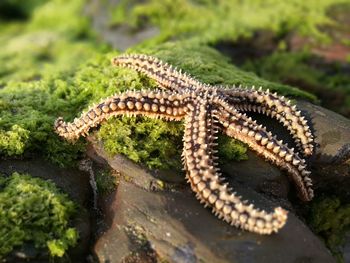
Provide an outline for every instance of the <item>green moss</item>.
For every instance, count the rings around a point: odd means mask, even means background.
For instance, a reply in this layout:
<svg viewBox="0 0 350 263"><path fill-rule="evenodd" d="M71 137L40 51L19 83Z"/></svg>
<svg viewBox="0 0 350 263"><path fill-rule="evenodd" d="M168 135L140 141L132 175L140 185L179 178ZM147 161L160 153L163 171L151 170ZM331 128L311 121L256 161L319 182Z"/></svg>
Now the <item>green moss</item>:
<svg viewBox="0 0 350 263"><path fill-rule="evenodd" d="M121 153L127 156L132 160L136 162L143 163L152 168L165 168L180 167L180 155L182 147L182 129L181 125L173 123L169 123L159 120L140 118L131 118L123 117L123 118L110 121L107 124L103 125L98 133L98 138L104 141L104 148L111 154Z"/></svg>
<svg viewBox="0 0 350 263"><path fill-rule="evenodd" d="M155 83L144 76L138 74L134 71L110 66L110 60L116 53L104 55L93 50L94 46L78 41L68 41L57 35L36 32L25 36L18 37L11 40L12 44L28 51L30 55L13 52L13 56L8 64L1 79L5 87L0 90L0 130L5 134L9 132L14 123L26 131L27 140L17 135L13 145L8 145L4 151L17 153L21 153L25 150L41 152L50 159L62 165L73 163L85 147L80 140L74 147L64 143L52 132L52 126L55 118L62 115L66 120L71 120L90 104L97 102L101 99L116 92L129 89L156 88ZM143 163L152 168L159 168L180 167L180 160L179 155L181 147L182 126L157 120L149 120L126 118L112 120L101 127L97 137L103 140L106 148L111 154L122 153L135 161ZM271 82L258 78L255 74L243 71L234 66L224 57L212 48L203 46L196 46L187 42L178 42L160 45L152 49L141 48L130 50L135 52L152 54L183 69L202 81L213 84L237 84L263 86L277 91L281 94L314 99L312 95L288 86ZM238 154L243 146L237 144L234 151ZM28 42L34 36L39 43ZM3 55L11 54L11 45ZM228 143L222 147L227 147L233 143ZM18 145L21 145L21 151L18 151ZM23 59L26 63L20 64ZM89 56L93 57L85 61ZM236 155L238 159L243 158Z"/></svg>
<svg viewBox="0 0 350 263"><path fill-rule="evenodd" d="M218 139L219 148L218 151L218 156L220 157L219 162L224 163L233 160L239 161L242 160L246 160L248 159L247 152L247 148L245 144L237 140L232 139L227 136L221 135Z"/></svg>
<svg viewBox="0 0 350 263"><path fill-rule="evenodd" d="M350 231L350 204L342 204L340 200L336 198L327 197L314 201L311 208L309 222L314 231L318 234L323 237L327 245L337 258L339 262L343 262L341 250L340 251L341 246L344 241L344 237L347 231Z"/></svg>
<svg viewBox="0 0 350 263"><path fill-rule="evenodd" d="M142 1L132 0L134 1L124 0L112 11L112 19L111 23L116 25L127 24L133 28L141 28L148 24L157 26L160 30L159 36L150 40L148 44L152 45L174 39L190 39L193 41L203 43L212 43L221 40L235 40L239 37L251 36L256 30L263 29L271 30L277 34L285 34L293 30L308 36L313 36L320 40L328 40L327 36L318 28L319 25L332 23L332 21L327 15L327 9L333 5L348 2L345 0L324 0L315 2L313 1L302 1L298 0L288 1L271 0L265 1L247 0L249 1L231 0L224 0L220 1L212 0L172 0L160 1L156 0Z"/></svg>
<svg viewBox="0 0 350 263"><path fill-rule="evenodd" d="M61 165L72 165L84 150L84 140L80 140L74 146L62 141L53 131L53 122L59 115L70 121L90 105L109 95L129 89L156 88L155 82L131 70L111 67L110 60L117 52L107 53L108 49L96 44L88 27L86 18L81 13L84 1L51 0L41 5L33 11L32 18L28 24L12 23L0 28L0 62L2 66L0 72L0 151L8 155L36 152ZM161 121L138 118L120 118L111 120L102 126L98 134L110 154L122 153L135 161L143 163L152 168L161 168L180 167L182 124L166 123ZM158 45L152 48L137 47L131 48L129 52L152 54L188 72L200 80L212 84L238 84L261 86L277 91L281 94L315 100L314 96L292 87L264 80L251 73L241 70L234 66L223 56L212 48L204 45L197 45L191 40ZM232 154L237 159L245 158L244 147L240 144L224 139L220 147L225 148L222 157L226 161L232 158L227 155Z"/></svg>
<svg viewBox="0 0 350 263"><path fill-rule="evenodd" d="M255 73L242 70L230 63L229 59L224 56L214 49L208 46L196 45L190 42L187 41L183 42L172 42L159 45L151 49L147 48L134 48L128 51L149 54L153 55L176 66L189 73L194 77L206 83L217 85L242 85L247 87L256 86L262 86L263 88L278 92L279 94L308 99L312 101L316 99L312 94L305 92L294 87L274 82L268 81L262 78L258 77Z"/></svg>
<svg viewBox="0 0 350 263"><path fill-rule="evenodd" d="M106 194L110 193L114 190L115 190L117 186L119 183L119 178L120 174L116 171L112 170L103 170L99 172L98 172L95 178L98 192L100 194Z"/></svg>
<svg viewBox="0 0 350 263"><path fill-rule="evenodd" d="M76 244L78 237L77 231L73 228L69 228L69 222L76 210L76 206L73 202L69 200L68 196L60 192L52 182L16 173L7 178L0 176L0 260L2 259L15 248L19 247L26 242L33 242L37 248L47 248L51 256L57 256L62 257L68 247Z"/></svg>
<svg viewBox="0 0 350 263"><path fill-rule="evenodd" d="M29 138L29 131L26 130L17 125L13 125L8 131L4 132L5 131L0 131L0 152L4 153L9 156L22 154L24 152L24 148Z"/></svg>
<svg viewBox="0 0 350 263"><path fill-rule="evenodd" d="M29 27L32 30L52 30L58 33L64 34L65 37L69 37L78 38L85 37L91 34L89 21L87 17L83 13L83 8L86 3L85 0L52 0L47 2L35 10L32 17Z"/></svg>
<svg viewBox="0 0 350 263"><path fill-rule="evenodd" d="M73 147L59 140L53 132L53 121L62 112L75 110L82 105L81 100L86 101L87 97L79 96L67 103L65 96L71 92L72 77L81 64L87 60L99 54L99 47L91 41L85 41L78 39L83 35L89 35L86 18L80 15L83 1L73 1L53 0L40 6L35 10L29 23L10 23L5 26L0 26L0 62L1 66L0 71L0 151L8 155L21 154L25 151L38 151L60 165L70 165L84 148L81 142ZM45 15L49 14L55 23L46 21ZM57 11L65 9L70 10L66 12Z"/></svg>

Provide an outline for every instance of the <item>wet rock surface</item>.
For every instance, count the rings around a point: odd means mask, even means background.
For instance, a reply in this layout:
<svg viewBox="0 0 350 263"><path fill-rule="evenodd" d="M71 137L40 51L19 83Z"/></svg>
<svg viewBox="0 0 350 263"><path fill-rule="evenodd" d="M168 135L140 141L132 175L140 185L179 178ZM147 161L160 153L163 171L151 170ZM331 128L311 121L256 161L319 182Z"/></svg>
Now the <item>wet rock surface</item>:
<svg viewBox="0 0 350 263"><path fill-rule="evenodd" d="M159 260L174 262L306 262L334 262L333 258L323 244L293 213L289 213L289 219L287 224L278 235L266 236L258 235L237 229L218 219L198 202L188 185L178 184L161 184L147 171L132 163L128 163L129 170L137 171L133 174L120 170L122 177L117 189L103 200L103 210L106 216L106 228L95 244L94 250L100 262L155 262ZM270 210L278 204L272 202L262 195L255 192L248 187L236 183L235 187L239 193L259 207ZM111 159L107 162L115 165L118 161ZM118 160L123 159L119 155Z"/></svg>
<svg viewBox="0 0 350 263"><path fill-rule="evenodd" d="M344 196L346 200L350 200L350 194L348 190L350 186L350 121L346 118L338 114L316 105L305 102L299 102L298 105L302 111L306 112L311 120L315 136L315 141L317 145L315 153L310 162L312 169L312 177L316 191L327 191L336 193Z"/></svg>
<svg viewBox="0 0 350 263"><path fill-rule="evenodd" d="M72 225L79 231L79 240L76 246L68 250L68 257L75 262L86 262L86 256L89 254L91 233L91 222L89 210L91 195L92 195L89 181L89 177L87 174L76 169L63 169L51 164L44 160L39 158L34 159L18 160L1 160L0 165L0 172L5 175L10 175L14 172L24 173L28 173L32 176L41 178L45 180L52 180L64 192L68 194L73 201L77 203L80 207L79 213L72 223ZM48 262L49 258L48 253L39 250L34 247L34 244L28 243L18 249L16 249L7 257L7 262L27 262L29 259L32 262Z"/></svg>
<svg viewBox="0 0 350 263"><path fill-rule="evenodd" d="M221 166L223 173L231 185L238 193L258 207L268 210L281 205L290 211L288 223L278 234L267 236L258 235L237 229L218 219L198 202L185 181L183 173L160 171L150 171L119 155L111 157L103 149L102 145L91 136L89 139L92 145L87 154L97 162L106 161L112 168L121 172L120 182L116 190L100 200L105 223L95 244L94 251L100 262L156 262L162 260L172 262L336 262L323 243L305 224L298 214L297 208L291 202L291 196L295 196L295 190L284 173L253 153L248 151L249 158L247 161L233 162ZM331 176L338 188L348 182L348 173L330 173L325 167L348 169L347 144L350 140L350 122L346 118L315 105L300 101L298 105L312 121L318 146L315 155L312 159L313 178L318 189L325 189L326 185L322 182ZM275 123L271 122L267 125L281 136L286 137L282 128L274 129ZM334 161L341 151L342 157L336 166ZM348 248L344 246L344 259L346 259ZM326 136L333 131L339 136ZM297 206L304 205L297 201Z"/></svg>

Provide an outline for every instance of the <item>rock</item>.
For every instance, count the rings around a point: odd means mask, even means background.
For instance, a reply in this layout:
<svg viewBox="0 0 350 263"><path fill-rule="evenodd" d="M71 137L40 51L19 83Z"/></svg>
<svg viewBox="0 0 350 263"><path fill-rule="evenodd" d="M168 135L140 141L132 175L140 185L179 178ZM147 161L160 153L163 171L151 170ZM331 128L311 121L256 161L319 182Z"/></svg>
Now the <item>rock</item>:
<svg viewBox="0 0 350 263"><path fill-rule="evenodd" d="M0 164L0 171L2 174L9 175L15 172L24 173L28 173L32 176L41 178L47 180L51 180L60 188L69 195L72 200L79 204L82 208L72 224L79 231L79 240L77 246L69 249L68 254L71 260L75 262L85 262L86 257L89 253L89 249L91 236L91 226L89 210L90 200L92 194L88 175L76 169L63 169L47 162L46 160L35 158L36 159L18 160L2 160ZM7 262L15 262L28 261L30 258L36 262L47 262L49 257L48 253L42 253L42 251L38 251L33 245L29 243L18 249L13 251L9 257Z"/></svg>
<svg viewBox="0 0 350 263"><path fill-rule="evenodd" d="M221 168L229 183L239 194L260 208L270 210L274 207L281 205L290 211L288 223L278 234L267 236L258 235L237 229L218 219L200 204L195 198L188 185L183 182L184 174L169 173L165 171L151 171L142 167L119 155L112 157L105 153L100 143L90 136L89 139L92 145L88 152L89 156L98 161L106 160L111 167L121 173L120 183L117 190L101 201L106 225L95 245L94 250L100 261L121 262L154 262L163 260L173 262L283 262L335 262L325 246L296 215L300 209L289 201L290 195L296 192L284 173L253 153L248 151L249 160L225 164ZM307 102L299 101L298 106L312 121L318 146L314 157L310 159L317 194L321 190L329 191L334 187L346 191L349 181L348 142L350 142L350 122L342 116ZM292 145L293 143L281 125L259 115L259 120L280 137ZM333 172L338 169L347 169L347 173ZM330 187L329 180L333 180Z"/></svg>
<svg viewBox="0 0 350 263"><path fill-rule="evenodd" d="M328 191L342 195L348 200L350 200L350 194L348 190L350 187L350 121L346 118L338 114L311 103L299 101L298 106L301 110L306 112L312 122L312 126L315 136L315 141L317 145L315 153L310 161L312 168L312 178L314 181L315 189L323 192Z"/></svg>
<svg viewBox="0 0 350 263"><path fill-rule="evenodd" d="M221 166L221 169L223 173L230 181L234 181L240 184L245 185L253 189L258 192L263 192L273 196L277 198L281 198L286 199L290 189L289 182L287 176L280 170L276 167L267 162L263 158L256 155L256 153L249 150L247 153L249 159L237 162L231 162Z"/></svg>
<svg viewBox="0 0 350 263"><path fill-rule="evenodd" d="M111 158L106 159L111 166L121 161L124 166L117 167L122 174L117 190L104 199L102 209L108 224L94 246L94 250L100 262L155 262L162 260L172 262L306 262L334 262L333 258L323 244L294 214L290 212L288 223L278 234L270 236L263 236L243 231L231 226L215 217L209 210L204 208L196 199L189 186L181 184L161 184L157 189L157 179L144 169L120 156L115 159ZM255 203L257 207L270 210L277 205L271 202L263 196L236 182L234 188L247 199ZM93 156L91 148L88 155Z"/></svg>
<svg viewBox="0 0 350 263"><path fill-rule="evenodd" d="M343 258L345 263L350 262L350 233L346 233L348 234L346 235L344 244L342 254L343 254Z"/></svg>

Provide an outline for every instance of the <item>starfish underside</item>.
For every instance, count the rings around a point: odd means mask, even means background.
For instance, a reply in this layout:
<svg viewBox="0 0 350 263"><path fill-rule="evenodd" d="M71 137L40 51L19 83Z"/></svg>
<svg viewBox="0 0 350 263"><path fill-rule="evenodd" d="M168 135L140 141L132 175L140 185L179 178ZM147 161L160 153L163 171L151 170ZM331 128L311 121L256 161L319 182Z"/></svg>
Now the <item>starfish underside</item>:
<svg viewBox="0 0 350 263"><path fill-rule="evenodd" d="M206 206L210 206L216 215L231 224L256 233L269 234L276 232L283 227L287 219L287 211L280 207L275 208L274 212L270 213L258 209L244 201L224 182L216 163L216 133L221 130L226 134L245 143L253 150L282 169L286 170L291 179L295 184L301 199L307 202L313 198L312 182L309 176L310 172L306 170L306 162L295 150L290 148L270 132L246 115L245 112L254 111L261 113L276 119L280 122L289 130L295 141L298 150L302 156L310 156L313 152L313 137L307 122L300 112L286 99L277 95L261 89L236 87L221 87L204 84L155 58L144 55L125 55L117 57L112 60L113 65L131 68L145 74L156 81L163 90L129 91L109 97L97 105L93 106L83 113L71 123L64 122L62 118L58 118L55 123L55 129L58 134L68 140L74 141L81 136L88 134L89 130L109 118L118 115L135 116L139 115L167 120L184 121L185 128L184 137L183 160L189 182L198 199Z"/></svg>

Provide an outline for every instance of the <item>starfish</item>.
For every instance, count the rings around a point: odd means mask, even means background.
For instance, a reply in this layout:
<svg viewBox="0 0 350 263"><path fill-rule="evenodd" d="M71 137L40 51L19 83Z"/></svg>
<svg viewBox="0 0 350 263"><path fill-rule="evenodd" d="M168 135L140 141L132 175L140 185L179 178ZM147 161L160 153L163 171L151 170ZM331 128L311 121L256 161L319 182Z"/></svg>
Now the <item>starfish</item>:
<svg viewBox="0 0 350 263"><path fill-rule="evenodd" d="M91 107L72 122L67 123L60 116L55 122L55 130L62 137L68 140L73 141L88 134L90 129L97 126L107 119L117 115L136 116L144 116L176 121L184 120L184 144L182 156L187 179L200 202L206 206L210 206L215 214L230 224L252 232L263 234L270 234L279 231L285 224L287 220L287 211L280 207L269 213L254 207L235 193L223 179L218 167L215 147L218 133L220 129L226 134L245 143L254 151L287 172L291 179L296 185L299 196L303 201L310 201L313 197L312 182L303 157L310 156L313 151L313 138L310 128L301 113L286 99L270 92L251 88L214 86L202 83L177 69L153 57L145 55L123 55L112 59L112 65L126 67L137 70L155 80L161 89L155 90L128 91L108 97L98 104ZM245 114L249 111L256 111L267 115L278 120L289 130L295 141L300 154L286 145L264 127Z"/></svg>

